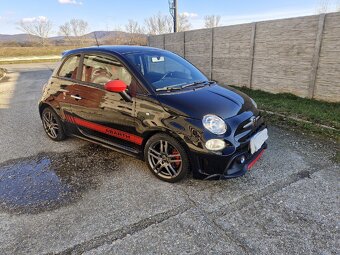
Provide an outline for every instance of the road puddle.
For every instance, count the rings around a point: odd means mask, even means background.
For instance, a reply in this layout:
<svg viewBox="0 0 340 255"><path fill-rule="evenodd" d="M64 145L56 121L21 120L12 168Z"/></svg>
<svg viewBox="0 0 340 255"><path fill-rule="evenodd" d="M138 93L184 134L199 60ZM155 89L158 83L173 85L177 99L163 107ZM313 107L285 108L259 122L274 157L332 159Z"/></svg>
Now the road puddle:
<svg viewBox="0 0 340 255"><path fill-rule="evenodd" d="M117 169L117 162L122 155L94 145L90 145L80 151L67 153L55 154L43 154L33 157L21 159L0 165L0 210L15 213L38 213L43 211L56 209L67 204L77 201L87 189L95 189L101 182L106 177Z"/></svg>

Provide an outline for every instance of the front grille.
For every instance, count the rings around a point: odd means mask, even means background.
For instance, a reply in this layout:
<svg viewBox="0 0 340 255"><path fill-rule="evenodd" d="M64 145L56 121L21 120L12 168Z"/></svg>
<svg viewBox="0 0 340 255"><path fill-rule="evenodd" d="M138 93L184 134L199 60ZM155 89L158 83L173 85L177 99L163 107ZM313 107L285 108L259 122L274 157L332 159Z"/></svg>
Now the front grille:
<svg viewBox="0 0 340 255"><path fill-rule="evenodd" d="M243 142L247 141L248 140L255 134L261 130L265 124L263 123L261 124L255 128L252 129L251 132L250 132L247 134L241 137L240 137L238 141L242 143Z"/></svg>
<svg viewBox="0 0 340 255"><path fill-rule="evenodd" d="M256 122L255 126L252 125L248 127L245 128L243 127L249 123L251 118L248 119L240 124L236 130L235 134L235 138L238 142L242 143L247 141L248 140L256 133L262 129L265 125L263 118L264 117L260 117Z"/></svg>

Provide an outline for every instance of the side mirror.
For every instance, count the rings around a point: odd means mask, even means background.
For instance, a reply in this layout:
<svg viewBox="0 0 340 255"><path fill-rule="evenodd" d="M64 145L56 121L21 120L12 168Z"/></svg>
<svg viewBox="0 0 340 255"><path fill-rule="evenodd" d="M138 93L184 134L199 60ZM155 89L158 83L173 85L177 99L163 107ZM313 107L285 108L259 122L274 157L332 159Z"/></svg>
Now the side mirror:
<svg viewBox="0 0 340 255"><path fill-rule="evenodd" d="M121 80L111 80L104 85L104 89L111 92L119 93L124 100L128 102L132 102L131 96L127 93L126 94L127 85Z"/></svg>
<svg viewBox="0 0 340 255"><path fill-rule="evenodd" d="M120 93L125 91L127 89L127 85L121 80L112 80L108 82L104 85L105 90L112 92Z"/></svg>

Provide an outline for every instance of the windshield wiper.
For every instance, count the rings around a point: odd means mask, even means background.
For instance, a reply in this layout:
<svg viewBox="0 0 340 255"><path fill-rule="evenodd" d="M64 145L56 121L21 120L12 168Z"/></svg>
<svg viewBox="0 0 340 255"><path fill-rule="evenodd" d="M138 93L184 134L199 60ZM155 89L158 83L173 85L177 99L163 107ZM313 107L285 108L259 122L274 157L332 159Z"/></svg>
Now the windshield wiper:
<svg viewBox="0 0 340 255"><path fill-rule="evenodd" d="M185 88L198 85L201 84L203 84L203 86L207 85L208 83L209 85L215 83L214 81L197 81L195 82L181 86L181 88Z"/></svg>
<svg viewBox="0 0 340 255"><path fill-rule="evenodd" d="M160 88L157 88L156 91L167 91L180 90L188 87L195 86L200 84L204 84L203 85L202 87L206 85L214 84L216 82L214 81L198 81L180 86L180 84L169 86L164 87Z"/></svg>
<svg viewBox="0 0 340 255"><path fill-rule="evenodd" d="M156 91L166 91L181 90L182 88L183 87L176 85L172 85L174 86L168 86L160 88L157 88Z"/></svg>

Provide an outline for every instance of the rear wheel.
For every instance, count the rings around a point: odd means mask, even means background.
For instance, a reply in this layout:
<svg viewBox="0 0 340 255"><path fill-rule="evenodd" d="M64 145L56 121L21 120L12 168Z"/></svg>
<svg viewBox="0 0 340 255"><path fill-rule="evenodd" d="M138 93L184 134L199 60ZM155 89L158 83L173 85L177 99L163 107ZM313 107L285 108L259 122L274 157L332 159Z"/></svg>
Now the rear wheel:
<svg viewBox="0 0 340 255"><path fill-rule="evenodd" d="M66 137L62 124L60 117L58 116L52 108L48 107L43 110L43 111L41 116L44 129L49 138L55 141L60 141L65 139Z"/></svg>
<svg viewBox="0 0 340 255"><path fill-rule="evenodd" d="M169 182L176 182L186 177L189 171L189 162L188 157L185 150L181 144L177 140L170 136L165 134L156 134L150 138L147 142L145 146L144 153L144 157L152 173L157 176L161 180Z"/></svg>

